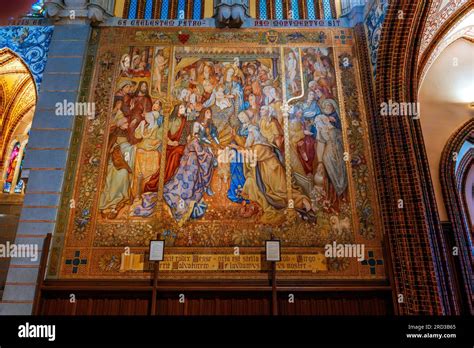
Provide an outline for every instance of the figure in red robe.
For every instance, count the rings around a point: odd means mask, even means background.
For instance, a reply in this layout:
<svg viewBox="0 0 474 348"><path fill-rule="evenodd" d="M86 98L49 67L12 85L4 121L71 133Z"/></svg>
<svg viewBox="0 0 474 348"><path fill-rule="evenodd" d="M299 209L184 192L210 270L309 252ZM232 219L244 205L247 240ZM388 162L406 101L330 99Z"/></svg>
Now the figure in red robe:
<svg viewBox="0 0 474 348"><path fill-rule="evenodd" d="M166 150L166 156L165 175L164 182L166 183L175 173L178 167L187 142L187 138L190 133L189 125L192 123L187 122L186 113L186 109L184 104L175 107L170 117L169 123L168 140L168 144ZM146 192L158 192L159 176L159 170L149 178L149 180L146 184L144 190Z"/></svg>
<svg viewBox="0 0 474 348"><path fill-rule="evenodd" d="M148 83L144 81L139 82L139 83L136 91L130 102L130 111L127 116L128 116L129 125L128 132L128 139L131 145L136 144L142 140L135 137L135 130L144 118L144 114L152 110L152 100L149 94Z"/></svg>

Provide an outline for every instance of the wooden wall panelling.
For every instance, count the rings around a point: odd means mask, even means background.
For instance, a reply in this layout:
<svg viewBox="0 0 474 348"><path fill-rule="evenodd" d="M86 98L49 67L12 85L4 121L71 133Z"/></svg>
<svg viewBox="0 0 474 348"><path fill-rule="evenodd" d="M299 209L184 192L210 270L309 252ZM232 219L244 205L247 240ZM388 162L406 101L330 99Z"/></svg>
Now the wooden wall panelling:
<svg viewBox="0 0 474 348"><path fill-rule="evenodd" d="M47 281L43 287L39 311L40 315L148 315L151 303L151 284L145 281ZM196 284L197 283L162 283L158 285L157 315L271 315L271 287L264 283L226 284L221 282ZM278 297L279 315L387 315L393 313L391 301L391 288L381 282L368 286L359 282L352 285L346 284L329 284L322 286L311 284L284 284L279 290ZM289 303L287 297L291 292L295 297L295 303ZM184 294L185 298L184 304L179 302L179 294ZM70 294L74 294L76 302L71 304Z"/></svg>

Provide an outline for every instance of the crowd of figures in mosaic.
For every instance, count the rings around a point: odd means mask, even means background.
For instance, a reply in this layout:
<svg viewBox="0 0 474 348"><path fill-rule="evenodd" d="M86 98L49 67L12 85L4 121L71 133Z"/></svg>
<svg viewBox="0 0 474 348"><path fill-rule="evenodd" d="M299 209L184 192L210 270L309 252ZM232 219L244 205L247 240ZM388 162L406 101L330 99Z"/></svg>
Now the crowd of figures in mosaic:
<svg viewBox="0 0 474 348"><path fill-rule="evenodd" d="M358 113L358 102L352 95L351 118L344 117L341 108L341 91L356 92L352 59L346 68L350 70L349 84L338 82L339 59L333 46L318 43L290 47L268 46L260 38L272 37L272 33L258 32L249 48L233 46L152 44L148 41L175 42L183 33L165 32L158 40L149 38L152 32L142 32L132 44L99 55L98 76L94 93L100 114L85 123L80 165L77 172L75 193L70 197L77 203L69 221L71 232L66 245L100 248L103 257L118 260L121 256L101 248L144 247L159 234L169 247L259 247L272 236L280 239L286 247L309 248L320 254L327 243L355 243L359 238L374 239L374 220L360 214L372 215L374 202L368 188L371 178L366 155L368 150L366 141L362 139L363 122ZM338 272L358 272L356 265L345 259L323 259L318 259L317 269ZM199 36L207 43L209 31ZM288 35L277 32L276 40ZM189 41L199 40L190 34Z"/></svg>
<svg viewBox="0 0 474 348"><path fill-rule="evenodd" d="M301 239L296 234L297 223L281 228L288 219L285 213L288 206L285 156L290 156L293 173L292 203L307 231L305 244L314 245L320 243L315 227L319 216L322 223L328 215L330 225L344 225L340 232L350 232L350 206L347 192L348 184L343 145L342 126L338 104L332 50L326 47L289 50L284 55L288 98L302 93L303 98L290 108L290 154L285 154L280 57L279 49L230 50L221 48L177 49L174 58L170 56L170 47L131 47L121 56L119 76L111 114L107 152L108 162L99 202L101 220L117 220L153 217L157 211L174 220L179 228L195 222L197 228L211 228L218 245L228 245L235 242L236 227L230 234L227 224L241 218L243 228L240 232L252 231L248 244L259 243L269 236L265 233L260 234L252 226L262 224L294 234L288 242L298 243ZM165 107L170 107L167 92L172 59L175 59L171 96L171 107L166 134L168 139L164 139ZM158 209L160 174L163 170L163 209ZM178 242L198 245L215 242L179 238ZM166 158L161 168L163 154Z"/></svg>

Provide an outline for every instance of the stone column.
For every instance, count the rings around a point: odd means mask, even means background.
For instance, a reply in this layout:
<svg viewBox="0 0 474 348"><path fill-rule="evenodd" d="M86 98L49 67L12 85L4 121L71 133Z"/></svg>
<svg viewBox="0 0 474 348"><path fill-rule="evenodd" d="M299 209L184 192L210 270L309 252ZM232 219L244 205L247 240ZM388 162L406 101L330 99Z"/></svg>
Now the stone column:
<svg viewBox="0 0 474 348"><path fill-rule="evenodd" d="M37 244L40 252L37 260L22 258L12 258L9 269L3 298L0 304L0 315L31 315L43 241L46 234L54 232L73 127L74 117L56 115L56 103L77 102L91 28L90 23L106 16L95 3L91 8L86 0L45 1L48 15L57 20L49 49L49 53L32 125L24 167L30 170L29 180L15 241L16 244Z"/></svg>

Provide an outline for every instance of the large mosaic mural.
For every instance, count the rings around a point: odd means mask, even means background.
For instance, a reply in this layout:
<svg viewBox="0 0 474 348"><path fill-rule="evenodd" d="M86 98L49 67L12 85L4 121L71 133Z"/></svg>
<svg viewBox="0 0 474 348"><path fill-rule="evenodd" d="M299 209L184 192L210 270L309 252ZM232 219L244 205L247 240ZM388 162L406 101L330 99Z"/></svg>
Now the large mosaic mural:
<svg viewBox="0 0 474 348"><path fill-rule="evenodd" d="M264 279L270 266L264 260L264 242L272 238L282 241L282 260L277 267L283 279L385 279L383 256L368 137L357 64L351 30L288 31L219 31L204 29L185 32L171 29L160 30L116 29L95 29L88 59L97 63L87 71L82 93L96 103L96 117L77 118L61 211L50 258L49 278L149 278L150 272L147 255L149 240L162 239L166 242L166 259L160 263L161 277L173 279ZM327 257L327 245L363 245L363 257Z"/></svg>

